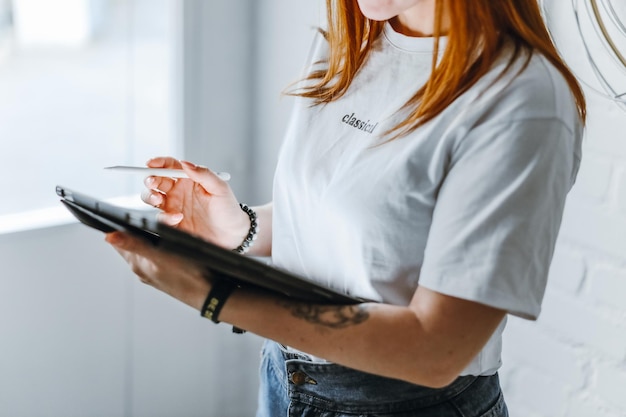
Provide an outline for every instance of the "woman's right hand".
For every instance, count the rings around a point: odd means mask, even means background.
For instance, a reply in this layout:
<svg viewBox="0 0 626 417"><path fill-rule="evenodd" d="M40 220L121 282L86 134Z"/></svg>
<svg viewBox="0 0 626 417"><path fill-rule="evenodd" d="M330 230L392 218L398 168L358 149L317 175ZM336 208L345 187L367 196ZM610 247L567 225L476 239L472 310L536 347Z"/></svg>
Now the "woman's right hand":
<svg viewBox="0 0 626 417"><path fill-rule="evenodd" d="M148 161L147 166L153 168L183 169L189 178L176 178L153 176L146 178L145 183L147 190L142 193L142 201L163 211L158 214L158 220L168 225L177 227L181 229L227 249L233 249L240 245L247 234L250 227L250 221L248 215L242 211L236 198L229 185L209 169L186 161L180 161L170 157L157 157Z"/></svg>

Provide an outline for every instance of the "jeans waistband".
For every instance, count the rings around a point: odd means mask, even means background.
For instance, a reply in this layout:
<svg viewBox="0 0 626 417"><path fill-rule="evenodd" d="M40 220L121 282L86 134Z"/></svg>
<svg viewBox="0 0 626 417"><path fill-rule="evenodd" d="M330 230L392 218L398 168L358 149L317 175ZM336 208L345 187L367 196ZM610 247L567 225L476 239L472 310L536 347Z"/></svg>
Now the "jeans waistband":
<svg viewBox="0 0 626 417"><path fill-rule="evenodd" d="M457 396L470 387L477 379L486 377L466 376L460 377L447 387L439 389L435 389L412 384L407 382L366 373L328 362L312 362L306 354L286 349L282 346L273 342L267 342L264 348L264 354L267 355L278 378L285 382L291 398L312 403L321 403L326 407L330 404L338 404L345 410L350 410L367 404L368 410L378 406L381 412L398 412L433 406ZM500 385L496 383L498 391Z"/></svg>

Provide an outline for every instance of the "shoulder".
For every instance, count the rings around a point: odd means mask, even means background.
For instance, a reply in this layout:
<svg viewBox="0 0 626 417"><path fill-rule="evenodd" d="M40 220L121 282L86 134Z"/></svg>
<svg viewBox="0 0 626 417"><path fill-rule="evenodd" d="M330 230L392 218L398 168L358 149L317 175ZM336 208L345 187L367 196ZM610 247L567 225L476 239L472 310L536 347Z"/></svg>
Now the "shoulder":
<svg viewBox="0 0 626 417"><path fill-rule="evenodd" d="M512 61L512 52L504 54L487 74L462 97L459 103L463 109L458 120L470 131L476 129L489 131L498 126L515 126L523 131L525 126L531 126L533 131L545 129L545 138L554 137L548 132L560 131L568 146L579 155L583 131L583 125L580 119L573 94L564 76L549 60L539 53L521 54Z"/></svg>
<svg viewBox="0 0 626 417"><path fill-rule="evenodd" d="M520 56L509 66L511 55L503 56L483 78L460 98L450 110L455 129L451 130L452 160L458 160L474 153L482 153L487 156L499 155L499 160L517 161L521 170L540 157L558 163L566 170L565 175L573 181L578 170L582 152L583 125L579 117L574 98L567 82L558 70L542 55L535 53L531 55Z"/></svg>
<svg viewBox="0 0 626 417"><path fill-rule="evenodd" d="M486 112L483 116L497 120L506 120L517 121L530 120L562 123L566 129L575 134L580 128L580 122L574 97L570 88L564 77L552 63L542 55L537 53L519 55L507 69L511 58L511 54L504 54L491 71L477 86L481 90L478 98Z"/></svg>

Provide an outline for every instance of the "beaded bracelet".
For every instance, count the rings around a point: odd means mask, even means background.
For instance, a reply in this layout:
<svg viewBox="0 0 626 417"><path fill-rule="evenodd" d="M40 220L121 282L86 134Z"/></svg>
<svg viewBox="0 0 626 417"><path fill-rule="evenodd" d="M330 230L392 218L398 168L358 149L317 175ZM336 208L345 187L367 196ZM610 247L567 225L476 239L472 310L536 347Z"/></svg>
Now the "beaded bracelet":
<svg viewBox="0 0 626 417"><path fill-rule="evenodd" d="M232 250L240 254L244 254L248 252L250 248L253 244L257 237L258 228L257 215L255 211L251 208L245 204L241 203L240 204L241 209L249 216L250 222L250 228L247 235L240 246Z"/></svg>

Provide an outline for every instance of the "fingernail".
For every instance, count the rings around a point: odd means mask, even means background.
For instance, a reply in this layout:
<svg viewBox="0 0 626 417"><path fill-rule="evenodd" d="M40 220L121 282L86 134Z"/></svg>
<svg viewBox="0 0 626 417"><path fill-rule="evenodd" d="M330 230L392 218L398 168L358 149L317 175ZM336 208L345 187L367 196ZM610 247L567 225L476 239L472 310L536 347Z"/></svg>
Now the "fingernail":
<svg viewBox="0 0 626 417"><path fill-rule="evenodd" d="M154 194L151 194L149 198L149 202L154 205L156 206L163 203L163 198L158 195Z"/></svg>
<svg viewBox="0 0 626 417"><path fill-rule="evenodd" d="M170 226L175 226L179 224L183 219L184 215L182 213L170 214L163 213L159 213L156 217L157 221Z"/></svg>
<svg viewBox="0 0 626 417"><path fill-rule="evenodd" d="M184 164L191 168L195 169L196 167L197 169L197 165L191 162L187 161L183 161L185 160L181 161L181 164Z"/></svg>
<svg viewBox="0 0 626 417"><path fill-rule="evenodd" d="M153 184L155 180L155 178L151 176L149 177L147 177L144 181L145 184L148 185L148 186Z"/></svg>

